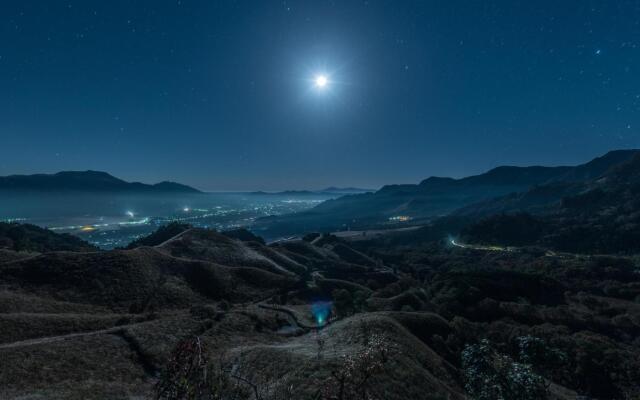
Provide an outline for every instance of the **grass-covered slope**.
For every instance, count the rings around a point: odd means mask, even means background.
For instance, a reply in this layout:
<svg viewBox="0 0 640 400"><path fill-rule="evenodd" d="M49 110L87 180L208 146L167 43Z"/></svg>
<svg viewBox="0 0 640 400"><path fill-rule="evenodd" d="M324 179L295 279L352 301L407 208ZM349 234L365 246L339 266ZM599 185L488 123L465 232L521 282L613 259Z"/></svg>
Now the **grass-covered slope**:
<svg viewBox="0 0 640 400"><path fill-rule="evenodd" d="M340 386L353 398L416 399L464 399L481 385L491 388L513 385L519 375L540 395L526 398L574 400L578 395L604 399L636 398L639 394L640 276L635 258L581 256L530 251L484 251L452 247L440 240L444 225L424 230L366 240L351 241L324 234L266 245L246 235L230 237L204 229L189 229L152 247L96 252L15 253L0 261L0 399L39 398L82 399L124 398L151 399L156 397L155 387L196 382L205 374L226 398L261 399L334 399ZM184 368L191 354L198 360L193 369ZM179 375L186 370L196 372L187 377Z"/></svg>
<svg viewBox="0 0 640 400"><path fill-rule="evenodd" d="M6 223L0 222L0 249L22 252L41 252L58 251L94 251L98 249L90 244L74 236L66 234L58 234L46 229L30 224Z"/></svg>

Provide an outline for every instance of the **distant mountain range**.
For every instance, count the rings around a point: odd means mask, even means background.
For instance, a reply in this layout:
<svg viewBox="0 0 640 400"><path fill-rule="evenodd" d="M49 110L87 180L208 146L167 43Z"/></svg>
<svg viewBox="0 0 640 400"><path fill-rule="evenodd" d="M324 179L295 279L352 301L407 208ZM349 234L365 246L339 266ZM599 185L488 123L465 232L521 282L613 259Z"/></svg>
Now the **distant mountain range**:
<svg viewBox="0 0 640 400"><path fill-rule="evenodd" d="M322 192L333 193L363 193L374 192L377 190L371 189L367 189L352 187L341 188L339 187L329 187L322 190L320 191Z"/></svg>
<svg viewBox="0 0 640 400"><path fill-rule="evenodd" d="M584 181L559 184L553 183L538 186L523 193L507 196L467 207L454 213L458 216L470 217L477 222L462 231L466 241L517 246L536 245L563 251L592 254L637 253L640 248L640 153L628 160L613 166L603 174Z"/></svg>
<svg viewBox="0 0 640 400"><path fill-rule="evenodd" d="M587 163L569 169L564 173L547 181L531 186L524 190L493 198L466 206L454 212L454 215L480 217L500 213L510 213L522 211L533 212L541 212L550 205L560 202L563 198L584 192L597 185L607 176L611 177L622 165L634 165L632 161L640 155L640 150L619 150L610 152Z"/></svg>
<svg viewBox="0 0 640 400"><path fill-rule="evenodd" d="M0 190L7 191L52 192L80 191L85 192L121 192L144 193L203 193L196 189L179 183L165 181L151 185L138 182L127 182L104 172L94 171L66 171L53 174L15 175L0 177Z"/></svg>
<svg viewBox="0 0 640 400"><path fill-rule="evenodd" d="M266 192L264 191L250 192L250 194L259 195L287 195L296 196L319 195L337 195L356 194L374 192L376 191L372 189L364 189L351 187L345 188L329 187L321 190L289 190L277 192Z"/></svg>
<svg viewBox="0 0 640 400"><path fill-rule="evenodd" d="M430 177L417 184L395 185L385 186L375 193L353 194L324 202L312 209L301 213L263 218L256 223L255 230L268 237L292 234L305 231L330 231L348 228L354 229L375 226L391 221L397 217L417 223L430 221L438 217L452 214L471 215L489 214L526 208L543 206L571 194L578 193L585 182L598 178L614 167L628 161L639 154L640 150L616 150L581 165L551 167L537 166L525 167L501 166L482 174L459 179L436 177Z"/></svg>
<svg viewBox="0 0 640 400"><path fill-rule="evenodd" d="M132 242L126 249L102 251L77 237L60 234L31 225L0 223L0 399L59 398L121 398L120 393L132 393L138 398L166 398L176 387L198 387L208 398L220 386L227 397L247 399L252 392L293 393L290 398L353 398L362 393L385 399L437 399L464 400L472 398L545 399L640 399L640 276L637 263L640 252L640 152L613 152L578 167L502 167L465 179L430 178L417 185L388 186L375 193L346 196L303 214L270 219L280 226L291 220L310 231L344 221L357 226L365 216L380 227L388 216L411 215L415 220L394 219L388 224L418 223L420 227L343 235L311 234L269 244L244 228L220 233L176 221ZM56 178L73 188L133 186L102 173L82 173L76 180ZM467 206L444 217L436 216L462 204ZM203 384L205 375L216 386ZM519 193L500 196L511 189Z"/></svg>

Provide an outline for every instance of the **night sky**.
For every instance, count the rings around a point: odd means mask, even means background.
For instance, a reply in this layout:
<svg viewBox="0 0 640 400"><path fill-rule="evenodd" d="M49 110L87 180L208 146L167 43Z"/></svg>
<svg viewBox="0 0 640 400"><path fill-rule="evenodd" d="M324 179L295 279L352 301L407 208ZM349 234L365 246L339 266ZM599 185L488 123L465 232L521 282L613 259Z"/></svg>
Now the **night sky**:
<svg viewBox="0 0 640 400"><path fill-rule="evenodd" d="M640 147L640 1L317 1L108 1L4 0L0 2L0 175L94 169L106 171L124 179L151 182L170 179L208 190L270 190L319 188L330 186L378 187L387 183L413 183L431 175L458 177L481 172L497 165L578 164L612 149ZM313 79L323 73L329 80L324 88L317 87Z"/></svg>

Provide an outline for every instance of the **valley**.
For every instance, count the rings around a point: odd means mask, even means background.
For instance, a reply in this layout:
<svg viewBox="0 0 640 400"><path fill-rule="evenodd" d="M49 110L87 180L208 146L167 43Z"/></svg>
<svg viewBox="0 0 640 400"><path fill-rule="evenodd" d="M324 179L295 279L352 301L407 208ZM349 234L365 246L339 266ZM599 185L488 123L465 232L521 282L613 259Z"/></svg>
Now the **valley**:
<svg viewBox="0 0 640 400"><path fill-rule="evenodd" d="M557 183L539 183L518 193L481 201L438 217L418 216L410 221L373 223L364 229L334 231L291 231L294 235L269 241L259 235L262 219L252 227L218 231L178 218L119 249L102 250L78 237L26 224L0 222L0 357L0 397L9 399L40 398L83 399L99 398L172 399L185 390L202 400L218 392L219 399L334 399L340 387L343 398L426 399L469 399L481 390L518 390L517 399L625 399L640 396L640 341L640 267L635 246L626 236L637 233L635 191L640 157L613 163L597 161L598 168L561 169L564 176L571 171L571 194L489 213L491 201L500 205L533 191L552 193ZM524 369L526 384L508 380L517 368ZM310 210L287 215L283 219L325 210L323 203ZM604 221L619 221L626 220L624 229L608 228ZM370 198L371 194L346 195L349 203Z"/></svg>
<svg viewBox="0 0 640 400"><path fill-rule="evenodd" d="M0 400L640 400L640 0L594 1L357 1L313 0L249 1L138 0L132 1L0 1Z"/></svg>

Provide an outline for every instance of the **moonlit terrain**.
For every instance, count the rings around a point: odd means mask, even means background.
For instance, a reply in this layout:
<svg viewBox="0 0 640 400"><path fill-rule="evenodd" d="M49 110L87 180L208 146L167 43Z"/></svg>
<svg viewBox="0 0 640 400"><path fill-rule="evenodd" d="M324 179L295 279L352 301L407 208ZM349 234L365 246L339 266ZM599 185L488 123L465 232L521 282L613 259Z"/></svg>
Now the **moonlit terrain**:
<svg viewBox="0 0 640 400"><path fill-rule="evenodd" d="M198 227L212 228L220 231L249 226L257 218L272 215L277 215L305 210L333 197L329 194L308 194L216 193L197 195L134 195L112 194L84 194L11 195L7 194L0 197L0 221L29 223L48 228L59 233L69 233L80 237L102 248L108 249L125 246L133 240L150 233L160 226L172 221L178 221Z"/></svg>

